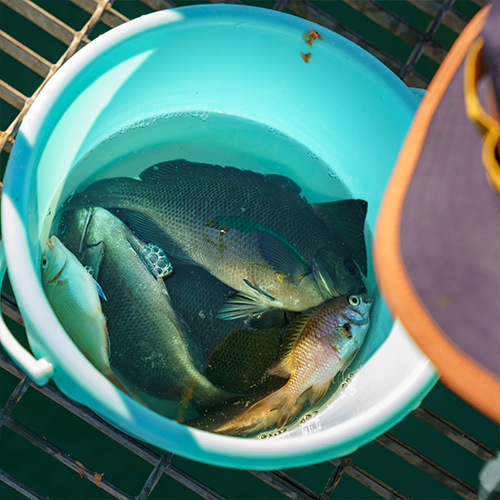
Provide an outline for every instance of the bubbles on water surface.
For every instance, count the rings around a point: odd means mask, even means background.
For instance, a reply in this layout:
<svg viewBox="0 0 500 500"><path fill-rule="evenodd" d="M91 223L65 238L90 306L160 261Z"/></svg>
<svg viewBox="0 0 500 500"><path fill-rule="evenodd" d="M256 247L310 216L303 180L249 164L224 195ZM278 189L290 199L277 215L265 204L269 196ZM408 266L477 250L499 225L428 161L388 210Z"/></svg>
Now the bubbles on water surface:
<svg viewBox="0 0 500 500"><path fill-rule="evenodd" d="M287 428L283 428L281 429L273 432L261 434L258 437L258 439L262 440L264 439L268 439L280 436L281 435L288 431L288 429Z"/></svg>

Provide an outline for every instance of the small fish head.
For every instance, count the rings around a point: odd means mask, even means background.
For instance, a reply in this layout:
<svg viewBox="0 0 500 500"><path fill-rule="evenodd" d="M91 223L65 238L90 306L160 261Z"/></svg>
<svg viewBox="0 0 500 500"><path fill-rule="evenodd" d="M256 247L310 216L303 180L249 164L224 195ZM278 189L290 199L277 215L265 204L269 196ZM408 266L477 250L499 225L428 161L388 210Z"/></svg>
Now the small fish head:
<svg viewBox="0 0 500 500"><path fill-rule="evenodd" d="M344 314L352 323L360 325L368 323L370 311L374 300L364 292L359 294L352 294L345 297Z"/></svg>
<svg viewBox="0 0 500 500"><path fill-rule="evenodd" d="M328 298L363 292L366 290L360 271L354 260L349 257L343 256L339 256L337 252L329 249L321 249L315 255L312 262L313 274L324 297Z"/></svg>
<svg viewBox="0 0 500 500"><path fill-rule="evenodd" d="M52 236L48 241L45 249L42 255L41 265L42 269L42 276L44 283L46 286L57 281L66 263L67 257L67 253L66 249L61 242L56 236Z"/></svg>
<svg viewBox="0 0 500 500"><path fill-rule="evenodd" d="M61 239L66 247L73 253L77 255L81 254L86 235L94 210L92 207L80 208L82 209L68 210L64 211L58 215L54 225L55 229L55 235Z"/></svg>

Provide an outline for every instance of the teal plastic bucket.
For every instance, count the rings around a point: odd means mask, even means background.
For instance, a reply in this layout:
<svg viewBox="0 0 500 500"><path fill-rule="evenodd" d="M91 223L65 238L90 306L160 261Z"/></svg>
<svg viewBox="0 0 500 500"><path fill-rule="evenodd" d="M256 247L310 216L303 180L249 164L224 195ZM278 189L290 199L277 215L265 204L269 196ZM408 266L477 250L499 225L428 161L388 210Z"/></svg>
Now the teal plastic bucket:
<svg viewBox="0 0 500 500"><path fill-rule="evenodd" d="M263 440L220 436L188 427L154 413L118 390L88 362L62 329L42 289L40 270L41 251L57 208L74 188L94 177L101 165L85 162L90 152L124 129L139 128L145 135L158 120L170 124L162 140L174 146L181 132L176 123L193 123L192 132L201 142L218 116L233 116L267 128L270 133L293 139L330 167L354 195L368 201L367 227L373 230L383 191L418 103L419 97L375 58L342 37L304 19L264 9L229 5L205 5L167 10L136 19L106 33L73 56L46 85L24 119L11 154L4 182L2 212L3 248L1 254L2 277L6 267L24 320L32 353L23 350L1 321L0 340L13 359L40 385L52 379L65 394L87 406L120 429L140 439L190 459L232 468L269 469L302 466L348 454L392 427L417 405L436 381L434 370L379 298L373 308L370 342L366 345L363 365L345 388L311 420L279 436ZM233 139L211 131L209 145L217 152L234 146ZM312 170L302 174L321 192L321 181ZM237 147L247 146L248 157L259 147L247 136ZM303 37L312 28L322 36L309 46ZM102 156L104 164L118 154L110 143ZM284 148L280 157L284 166L294 163ZM194 158L187 149L184 156L189 160L211 162L213 158ZM266 153L279 155L274 148ZM131 152L140 145L130 144Z"/></svg>

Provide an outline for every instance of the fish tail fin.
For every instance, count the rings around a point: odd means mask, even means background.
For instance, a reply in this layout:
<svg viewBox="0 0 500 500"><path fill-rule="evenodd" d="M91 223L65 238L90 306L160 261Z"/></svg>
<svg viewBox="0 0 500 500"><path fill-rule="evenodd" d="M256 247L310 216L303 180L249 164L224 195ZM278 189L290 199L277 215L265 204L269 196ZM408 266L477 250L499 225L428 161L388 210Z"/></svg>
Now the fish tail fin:
<svg viewBox="0 0 500 500"><path fill-rule="evenodd" d="M117 377L111 370L107 375L106 373L106 378L127 395L131 397L133 397L131 394Z"/></svg>
<svg viewBox="0 0 500 500"><path fill-rule="evenodd" d="M280 429L288 423L291 418L293 409L297 400L297 396L287 390L284 387L269 395L260 401L256 403L249 409L249 413L264 414L268 412L276 412L277 419L277 429Z"/></svg>
<svg viewBox="0 0 500 500"><path fill-rule="evenodd" d="M196 384L196 380L194 376L191 377L182 394L181 401L180 399L176 420L181 423L184 423L185 419L185 414L189 404L192 399Z"/></svg>
<svg viewBox="0 0 500 500"><path fill-rule="evenodd" d="M243 292L235 292L217 312L217 318L225 320L230 320L244 318L253 314L260 314L268 310L268 305L260 301L258 297L247 294Z"/></svg>
<svg viewBox="0 0 500 500"><path fill-rule="evenodd" d="M293 420L301 411L307 398L302 394L298 396L289 392L284 386L276 391L265 397L253 405L246 411L233 418L212 431L217 433L231 435L243 435L254 434L274 428L279 430Z"/></svg>
<svg viewBox="0 0 500 500"><path fill-rule="evenodd" d="M180 398L178 416L176 420L182 423L184 422L184 414L189 407L208 409L213 408L237 397L240 394L221 388L216 385L204 375L198 372L194 372L188 379Z"/></svg>
<svg viewBox="0 0 500 500"><path fill-rule="evenodd" d="M273 410L281 409L286 401L286 397L283 393L283 388L265 397L253 405L247 410L240 414L213 430L213 432L230 435L242 435L246 433L256 433L265 430L270 427L275 426L281 414Z"/></svg>

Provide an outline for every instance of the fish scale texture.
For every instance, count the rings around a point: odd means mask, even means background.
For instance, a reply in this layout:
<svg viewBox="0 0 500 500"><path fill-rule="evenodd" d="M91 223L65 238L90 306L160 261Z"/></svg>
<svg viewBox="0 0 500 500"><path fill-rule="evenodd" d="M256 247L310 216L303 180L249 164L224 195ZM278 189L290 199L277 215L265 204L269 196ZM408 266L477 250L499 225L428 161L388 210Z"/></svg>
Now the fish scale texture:
<svg viewBox="0 0 500 500"><path fill-rule="evenodd" d="M146 241L157 243L169 255L197 263L226 284L238 291L256 296L256 300L262 302L262 309L276 307L299 312L324 301L324 296L312 274L313 259L321 250L323 262L332 273L332 277L339 294L362 291L363 284L359 274L349 275L344 268L344 262L351 257L341 238L322 220L299 194L299 188L290 180L280 176L266 176L252 172L214 166L193 167L189 162L182 168L176 168L168 163L147 170L141 174L143 180L124 178L106 179L95 183L73 197L69 206L99 206L122 209L127 213L131 227ZM298 276L296 284L288 276Z"/></svg>

